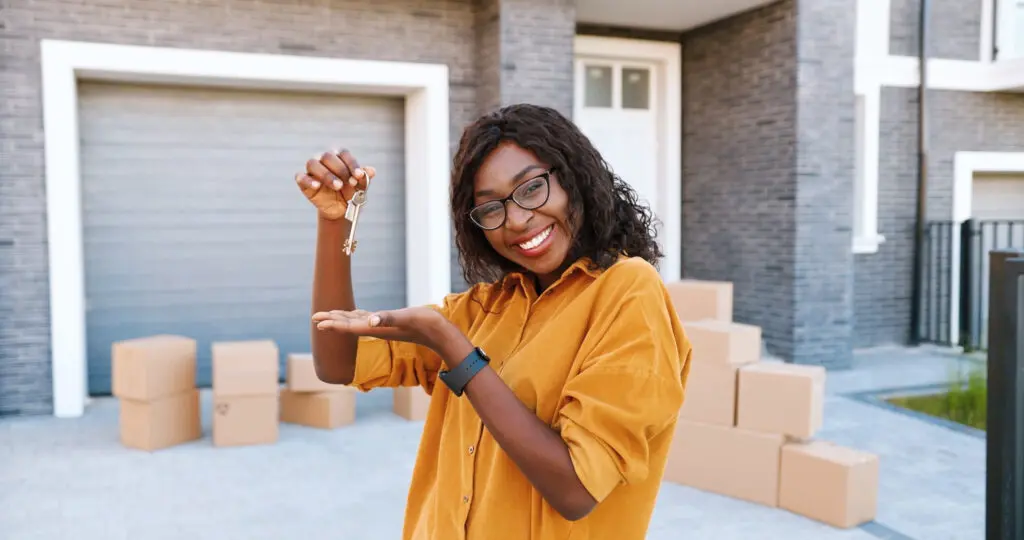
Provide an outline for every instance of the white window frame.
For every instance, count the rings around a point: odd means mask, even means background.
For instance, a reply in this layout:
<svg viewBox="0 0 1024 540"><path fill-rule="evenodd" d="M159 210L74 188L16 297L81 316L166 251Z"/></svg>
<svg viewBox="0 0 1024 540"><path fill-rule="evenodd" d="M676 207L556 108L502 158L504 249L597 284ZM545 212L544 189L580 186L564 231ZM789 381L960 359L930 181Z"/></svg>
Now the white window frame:
<svg viewBox="0 0 1024 540"><path fill-rule="evenodd" d="M77 81L83 79L134 82L328 91L340 93L401 96L405 98L406 179L406 292L409 305L440 302L450 291L449 143L450 133L448 67L441 64L409 63L134 46L97 43L45 40L41 42L41 59L50 294L51 367L54 415L60 417L82 416L87 398L86 332Z"/></svg>

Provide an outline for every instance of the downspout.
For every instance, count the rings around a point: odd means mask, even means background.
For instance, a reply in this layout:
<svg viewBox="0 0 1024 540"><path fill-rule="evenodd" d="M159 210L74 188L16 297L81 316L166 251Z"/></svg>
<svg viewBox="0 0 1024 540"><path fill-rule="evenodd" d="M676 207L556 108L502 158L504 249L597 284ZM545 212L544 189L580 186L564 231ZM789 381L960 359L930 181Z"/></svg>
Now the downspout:
<svg viewBox="0 0 1024 540"><path fill-rule="evenodd" d="M925 217L926 211L928 171L927 167L928 149L927 126L927 68L930 7L930 0L920 0L919 27L918 31L919 43L918 60L919 64L918 111L918 175L917 182L913 272L911 322L910 334L912 343L917 346L921 341L920 319L923 290L922 276L924 260L923 253L926 229Z"/></svg>

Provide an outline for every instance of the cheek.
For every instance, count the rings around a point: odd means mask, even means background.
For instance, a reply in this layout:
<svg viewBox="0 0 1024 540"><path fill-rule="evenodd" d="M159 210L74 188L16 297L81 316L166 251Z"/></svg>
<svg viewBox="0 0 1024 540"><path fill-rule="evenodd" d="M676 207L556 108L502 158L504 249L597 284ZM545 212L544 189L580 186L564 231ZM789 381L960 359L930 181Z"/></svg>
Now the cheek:
<svg viewBox="0 0 1024 540"><path fill-rule="evenodd" d="M496 250L501 251L505 246L502 237L502 230L501 228L489 231L484 231L485 238L490 245Z"/></svg>

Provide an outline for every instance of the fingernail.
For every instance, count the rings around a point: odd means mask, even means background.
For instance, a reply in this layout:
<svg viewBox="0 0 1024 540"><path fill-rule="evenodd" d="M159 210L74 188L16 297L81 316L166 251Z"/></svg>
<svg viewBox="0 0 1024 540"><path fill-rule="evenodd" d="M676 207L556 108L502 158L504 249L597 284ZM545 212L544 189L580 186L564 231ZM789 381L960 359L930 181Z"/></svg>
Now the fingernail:
<svg viewBox="0 0 1024 540"><path fill-rule="evenodd" d="M333 185L335 189L341 189L343 185L341 181L336 179L335 181L334 179Z"/></svg>
<svg viewBox="0 0 1024 540"><path fill-rule="evenodd" d="M369 322L370 326L377 326L380 322L380 317L376 315L374 315L369 318Z"/></svg>
<svg viewBox="0 0 1024 540"><path fill-rule="evenodd" d="M353 175L357 177L362 178L364 174L363 169L359 168L356 168L353 173Z"/></svg>
<svg viewBox="0 0 1024 540"><path fill-rule="evenodd" d="M350 177L349 180L349 184L354 187L357 186L358 183L355 177Z"/></svg>
<svg viewBox="0 0 1024 540"><path fill-rule="evenodd" d="M311 184L313 188L319 188L321 184L319 181L313 181Z"/></svg>

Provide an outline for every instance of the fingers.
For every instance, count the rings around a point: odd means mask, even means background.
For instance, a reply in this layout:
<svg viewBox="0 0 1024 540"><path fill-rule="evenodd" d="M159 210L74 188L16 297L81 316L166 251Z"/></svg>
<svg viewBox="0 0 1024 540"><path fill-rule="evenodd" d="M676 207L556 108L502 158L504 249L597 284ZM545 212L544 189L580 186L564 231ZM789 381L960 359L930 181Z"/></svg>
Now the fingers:
<svg viewBox="0 0 1024 540"><path fill-rule="evenodd" d="M337 191L341 190L345 186L341 178L327 168L322 162L322 156L317 156L307 161L306 166L308 175Z"/></svg>
<svg viewBox="0 0 1024 540"><path fill-rule="evenodd" d="M373 313L362 310L347 311L343 310L333 310L333 311L313 313L312 318L319 329L336 329L353 331L366 330L372 328L386 328L394 325L395 321L394 315L390 312L377 312Z"/></svg>
<svg viewBox="0 0 1024 540"><path fill-rule="evenodd" d="M357 189L367 189L369 179L365 170L361 168L354 156L347 150L343 150L339 153L338 157L344 164L347 169L351 172L351 181L355 181L351 185Z"/></svg>
<svg viewBox="0 0 1024 540"><path fill-rule="evenodd" d="M334 177L343 184L347 183L354 188L357 182L353 177L349 167L338 155L348 151L342 150L339 152L325 152L320 158L320 163L332 173Z"/></svg>
<svg viewBox="0 0 1024 540"><path fill-rule="evenodd" d="M295 179L297 184L304 193L313 194L318 191L322 184L321 182L306 174L300 173L296 173Z"/></svg>

